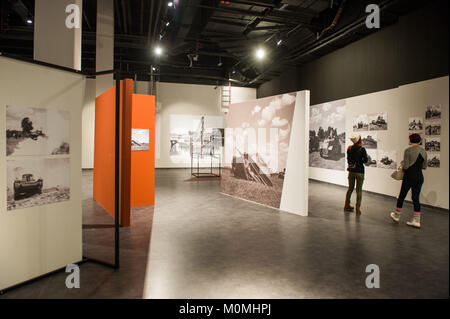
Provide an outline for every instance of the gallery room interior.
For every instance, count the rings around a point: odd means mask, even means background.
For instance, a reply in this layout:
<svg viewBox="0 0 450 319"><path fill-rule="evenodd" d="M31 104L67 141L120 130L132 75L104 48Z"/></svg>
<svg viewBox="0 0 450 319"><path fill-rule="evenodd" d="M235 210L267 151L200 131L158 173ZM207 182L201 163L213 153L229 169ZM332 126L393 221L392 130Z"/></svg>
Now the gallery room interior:
<svg viewBox="0 0 450 319"><path fill-rule="evenodd" d="M0 299L447 299L449 290L449 141L448 0L225 0L5 0L0 3L0 130L5 132L0 139L0 198Z"/></svg>

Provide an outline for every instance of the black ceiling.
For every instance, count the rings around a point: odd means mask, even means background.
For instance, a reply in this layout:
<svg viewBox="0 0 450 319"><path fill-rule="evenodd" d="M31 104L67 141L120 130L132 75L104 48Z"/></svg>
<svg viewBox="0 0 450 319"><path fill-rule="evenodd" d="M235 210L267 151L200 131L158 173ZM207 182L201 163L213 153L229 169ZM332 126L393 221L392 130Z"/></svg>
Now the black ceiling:
<svg viewBox="0 0 450 319"><path fill-rule="evenodd" d="M374 31L365 28L365 6L370 3L377 3L382 10L381 23L383 28L397 21L398 17L431 1L421 0L274 0L175 0L172 7L168 6L168 0L114 0L115 10L115 67L131 77L137 76L138 80L149 80L154 66L153 74L158 81L196 83L220 85L228 83L229 79L236 85L257 86L279 75L287 69L306 63L359 39ZM0 15L0 51L32 58L33 52L33 27L25 21L33 17L34 0L1 0ZM83 0L83 44L82 67L84 72L91 73L95 71L96 0ZM255 57L255 50L261 47L265 49L266 57L259 62ZM157 44L165 50L159 58L152 52Z"/></svg>

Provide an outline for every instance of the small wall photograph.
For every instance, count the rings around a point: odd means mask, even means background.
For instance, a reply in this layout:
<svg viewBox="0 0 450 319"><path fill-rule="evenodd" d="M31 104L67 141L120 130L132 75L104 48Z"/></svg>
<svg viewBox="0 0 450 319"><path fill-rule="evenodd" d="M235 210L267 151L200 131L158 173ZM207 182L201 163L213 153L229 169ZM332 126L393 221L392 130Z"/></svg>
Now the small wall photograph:
<svg viewBox="0 0 450 319"><path fill-rule="evenodd" d="M355 117L354 118L353 132L364 131L368 131L369 129L369 122L368 115L366 114L362 114Z"/></svg>
<svg viewBox="0 0 450 319"><path fill-rule="evenodd" d="M335 170L345 170L345 120L346 100L341 100L334 102L311 106L310 111L309 166L314 167Z"/></svg>
<svg viewBox="0 0 450 319"><path fill-rule="evenodd" d="M375 132L366 132L368 133L364 133L360 134L361 136L362 145L367 149L377 149L378 145L377 133Z"/></svg>
<svg viewBox="0 0 450 319"><path fill-rule="evenodd" d="M424 117L428 120L441 119L441 105L428 105L426 109L426 117Z"/></svg>
<svg viewBox="0 0 450 319"><path fill-rule="evenodd" d="M413 118L409 118L409 131L421 131L424 129L424 125L423 118L421 117L411 117Z"/></svg>
<svg viewBox="0 0 450 319"><path fill-rule="evenodd" d="M388 117L387 112L382 112L384 113L370 114L368 115L369 119L369 130L372 131L387 130L388 128Z"/></svg>
<svg viewBox="0 0 450 319"><path fill-rule="evenodd" d="M432 120L434 121L429 121L425 122L425 135L431 136L436 135L441 135L441 123L440 121Z"/></svg>
<svg viewBox="0 0 450 319"><path fill-rule="evenodd" d="M377 153L377 166L378 168L389 169L397 169L397 152L395 151L378 150Z"/></svg>
<svg viewBox="0 0 450 319"><path fill-rule="evenodd" d="M149 130L147 129L132 129L132 137L131 150L134 151L148 151L149 149Z"/></svg>
<svg viewBox="0 0 450 319"><path fill-rule="evenodd" d="M376 149L367 149L368 161L365 165L367 167L377 167L377 153Z"/></svg>
<svg viewBox="0 0 450 319"><path fill-rule="evenodd" d="M70 112L38 108L27 108L12 106L6 106L6 156L39 155L58 155L70 153Z"/></svg>
<svg viewBox="0 0 450 319"><path fill-rule="evenodd" d="M45 205L70 200L70 160L67 158L58 158L52 159L45 158L41 159L19 160L11 160L7 161L7 211Z"/></svg>
<svg viewBox="0 0 450 319"><path fill-rule="evenodd" d="M425 141L425 147L426 151L435 152L440 152L440 138L426 138Z"/></svg>
<svg viewBox="0 0 450 319"><path fill-rule="evenodd" d="M428 153L427 156L427 166L430 168L440 168L440 154L438 153Z"/></svg>

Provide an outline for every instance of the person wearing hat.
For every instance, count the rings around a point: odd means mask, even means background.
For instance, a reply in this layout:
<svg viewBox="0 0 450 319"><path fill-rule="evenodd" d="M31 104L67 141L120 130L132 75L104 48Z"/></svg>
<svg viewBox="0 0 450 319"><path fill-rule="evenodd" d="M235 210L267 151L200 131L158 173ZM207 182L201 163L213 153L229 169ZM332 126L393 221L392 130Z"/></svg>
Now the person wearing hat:
<svg viewBox="0 0 450 319"><path fill-rule="evenodd" d="M368 158L366 149L362 145L361 136L358 134L354 134L350 139L354 145L349 146L347 150L347 154L348 170L349 172L348 177L349 185L346 197L344 209L346 211L352 211L355 209L351 205L351 196L355 187L356 182L356 191L357 195L356 208L356 214L361 214L361 210L360 210L362 198L362 188L364 179L365 169L364 164L368 162Z"/></svg>
<svg viewBox="0 0 450 319"><path fill-rule="evenodd" d="M407 221L407 225L417 228L421 228L421 208L419 199L422 186L424 182L424 179L422 171L427 168L427 154L425 150L419 146L422 137L418 134L411 134L409 138L410 139L411 147L407 148L404 153L404 159L402 163L402 167L404 172L404 175L399 196L398 195L397 204L394 211L391 212L391 217L397 224L400 220L403 204L405 198L410 189L412 190L412 197L414 208L414 213L413 218L409 221Z"/></svg>

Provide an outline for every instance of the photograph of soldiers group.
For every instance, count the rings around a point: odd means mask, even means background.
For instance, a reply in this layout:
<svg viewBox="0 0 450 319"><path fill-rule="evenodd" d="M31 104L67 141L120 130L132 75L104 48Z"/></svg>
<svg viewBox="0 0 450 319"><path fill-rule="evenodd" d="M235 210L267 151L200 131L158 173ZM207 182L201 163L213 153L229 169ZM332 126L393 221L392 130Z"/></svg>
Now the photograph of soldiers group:
<svg viewBox="0 0 450 319"><path fill-rule="evenodd" d="M426 122L425 125L425 134L428 135L440 135L441 133L441 123L439 122Z"/></svg>
<svg viewBox="0 0 450 319"><path fill-rule="evenodd" d="M374 130L378 131L379 130L388 130L387 114L385 111L384 113L374 114L370 114L368 115L369 119L369 130L373 131Z"/></svg>
<svg viewBox="0 0 450 319"><path fill-rule="evenodd" d="M412 131L419 131L423 130L423 119L420 117L414 117L409 119L409 130Z"/></svg>
<svg viewBox="0 0 450 319"><path fill-rule="evenodd" d="M425 147L426 151L435 152L440 152L440 138L426 138L425 141Z"/></svg>
<svg viewBox="0 0 450 319"><path fill-rule="evenodd" d="M426 117L424 117L428 120L437 119L441 119L441 106L439 105L429 105L431 106L427 106L426 113Z"/></svg>

